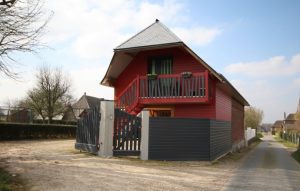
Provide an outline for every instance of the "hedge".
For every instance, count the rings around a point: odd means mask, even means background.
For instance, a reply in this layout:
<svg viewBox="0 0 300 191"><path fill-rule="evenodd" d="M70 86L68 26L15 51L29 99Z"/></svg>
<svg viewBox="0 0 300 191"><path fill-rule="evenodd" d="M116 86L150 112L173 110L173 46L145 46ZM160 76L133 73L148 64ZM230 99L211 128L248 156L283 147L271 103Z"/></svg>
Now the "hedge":
<svg viewBox="0 0 300 191"><path fill-rule="evenodd" d="M44 124L35 124L13 123L0 123L0 140L8 140L29 139L37 139L58 138L75 138L76 134L76 126L72 125L66 125Z"/></svg>

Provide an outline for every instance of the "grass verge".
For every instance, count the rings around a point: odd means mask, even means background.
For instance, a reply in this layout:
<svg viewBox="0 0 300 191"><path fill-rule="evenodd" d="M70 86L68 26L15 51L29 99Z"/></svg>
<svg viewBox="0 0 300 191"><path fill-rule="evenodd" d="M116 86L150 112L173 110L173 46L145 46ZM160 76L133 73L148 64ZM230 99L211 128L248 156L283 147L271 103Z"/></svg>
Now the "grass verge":
<svg viewBox="0 0 300 191"><path fill-rule="evenodd" d="M298 145L287 141L282 139L277 135L273 137L275 138L274 139L285 146L286 147L296 149L294 148L298 148ZM297 151L294 151L291 155L294 159L300 163L300 150L295 150Z"/></svg>
<svg viewBox="0 0 300 191"><path fill-rule="evenodd" d="M282 139L278 136L274 136L274 138L277 142L281 143L285 146L289 148L297 148L298 146L296 144L286 141Z"/></svg>
<svg viewBox="0 0 300 191"><path fill-rule="evenodd" d="M27 190L24 185L22 181L21 181L19 177L15 176L13 176L6 171L4 169L0 168L0 191L25 191Z"/></svg>
<svg viewBox="0 0 300 191"><path fill-rule="evenodd" d="M298 151L293 152L291 156L297 161L300 163L300 150L296 150Z"/></svg>
<svg viewBox="0 0 300 191"><path fill-rule="evenodd" d="M10 180L10 176L7 172L2 169L0 169L0 190L3 191L8 191L12 190L10 183L11 182Z"/></svg>

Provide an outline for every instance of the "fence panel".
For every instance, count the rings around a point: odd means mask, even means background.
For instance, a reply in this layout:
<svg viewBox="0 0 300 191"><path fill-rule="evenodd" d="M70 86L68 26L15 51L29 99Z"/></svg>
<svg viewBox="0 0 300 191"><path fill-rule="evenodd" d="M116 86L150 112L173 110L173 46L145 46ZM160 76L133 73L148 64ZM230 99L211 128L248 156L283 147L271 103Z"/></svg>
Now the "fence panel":
<svg viewBox="0 0 300 191"><path fill-rule="evenodd" d="M98 106L92 109L88 110L87 111L85 115L78 121L76 136L76 140L75 147L76 149L89 152L95 154L97 154L100 145L99 144L99 139L100 119L100 107Z"/></svg>
<svg viewBox="0 0 300 191"><path fill-rule="evenodd" d="M114 128L113 145L113 149L114 155L139 155L140 151L141 137L141 118L134 115L131 115L119 109L115 109L115 121Z"/></svg>
<svg viewBox="0 0 300 191"><path fill-rule="evenodd" d="M280 136L282 139L295 144L298 145L299 145L300 133L296 132L287 132L285 133L280 133Z"/></svg>

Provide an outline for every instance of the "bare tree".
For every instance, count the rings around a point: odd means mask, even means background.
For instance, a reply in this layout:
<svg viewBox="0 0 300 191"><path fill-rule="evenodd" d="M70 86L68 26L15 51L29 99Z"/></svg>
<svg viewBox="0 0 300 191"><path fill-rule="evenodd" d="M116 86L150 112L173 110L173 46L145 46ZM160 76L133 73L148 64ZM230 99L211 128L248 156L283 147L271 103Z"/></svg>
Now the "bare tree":
<svg viewBox="0 0 300 191"><path fill-rule="evenodd" d="M43 5L42 0L0 0L0 74L3 74L12 78L17 78L17 73L11 67L18 63L14 57L15 53L23 52L27 52L36 53L38 48L42 47L41 43L40 38L44 31L45 27L50 19L52 14L46 15L42 9Z"/></svg>
<svg viewBox="0 0 300 191"><path fill-rule="evenodd" d="M14 4L16 0L1 0L0 3L0 5L2 5L10 7Z"/></svg>
<svg viewBox="0 0 300 191"><path fill-rule="evenodd" d="M247 107L245 110L245 126L248 127L249 127L257 129L257 127L261 124L264 114L262 110L254 107Z"/></svg>
<svg viewBox="0 0 300 191"><path fill-rule="evenodd" d="M48 123L51 123L53 118L54 117L63 113L66 109L68 105L72 102L73 98L70 93L71 85L70 81L63 74L61 69L52 69L48 66L40 67L36 76L37 82L36 87L28 92L27 104L39 115L44 119L42 120L48 119Z"/></svg>

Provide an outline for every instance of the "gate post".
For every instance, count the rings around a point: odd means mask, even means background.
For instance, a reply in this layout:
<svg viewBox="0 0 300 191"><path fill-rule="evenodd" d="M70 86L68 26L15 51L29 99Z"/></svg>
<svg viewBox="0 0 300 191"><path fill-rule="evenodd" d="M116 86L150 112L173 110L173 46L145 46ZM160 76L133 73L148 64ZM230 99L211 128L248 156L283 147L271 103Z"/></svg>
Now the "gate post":
<svg viewBox="0 0 300 191"><path fill-rule="evenodd" d="M149 142L149 111L145 110L144 109L141 113L142 119L141 137L141 146L140 159L143 160L148 160L148 156Z"/></svg>
<svg viewBox="0 0 300 191"><path fill-rule="evenodd" d="M113 139L114 119L114 102L112 101L101 101L100 104L100 112L101 114L99 136L99 143L100 147L98 152L98 156L109 157L113 156L113 149L112 151L113 145Z"/></svg>

